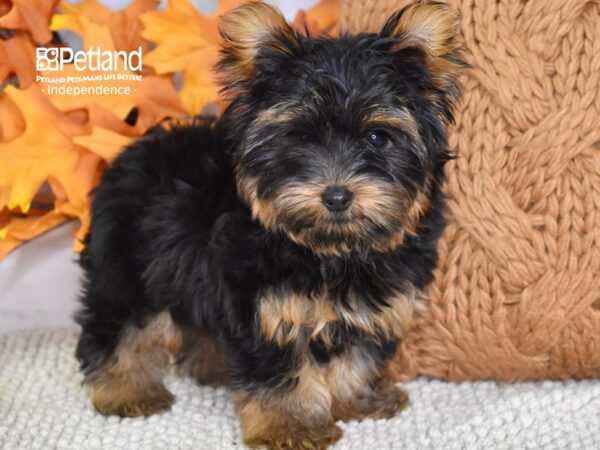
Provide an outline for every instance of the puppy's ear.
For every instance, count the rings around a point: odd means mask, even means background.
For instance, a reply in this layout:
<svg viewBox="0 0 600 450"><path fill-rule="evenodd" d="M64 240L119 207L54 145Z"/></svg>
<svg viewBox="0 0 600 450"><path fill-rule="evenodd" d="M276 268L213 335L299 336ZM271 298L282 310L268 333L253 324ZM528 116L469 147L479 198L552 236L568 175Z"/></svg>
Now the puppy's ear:
<svg viewBox="0 0 600 450"><path fill-rule="evenodd" d="M220 33L223 38L219 68L223 77L222 82L226 91L234 91L234 93L244 90L248 83L257 77L262 65L268 66L267 58L276 58L291 55L298 38L296 33L288 23L278 9L265 3L253 2L241 6L227 13L221 18Z"/></svg>
<svg viewBox="0 0 600 450"><path fill-rule="evenodd" d="M417 1L410 4L390 17L381 32L382 36L396 39L392 47L393 51L399 51L409 48L417 48L422 51L426 58L426 63L434 84L450 101L459 95L460 87L457 78L462 69L468 66L461 56L462 43L458 11L446 4L433 1Z"/></svg>

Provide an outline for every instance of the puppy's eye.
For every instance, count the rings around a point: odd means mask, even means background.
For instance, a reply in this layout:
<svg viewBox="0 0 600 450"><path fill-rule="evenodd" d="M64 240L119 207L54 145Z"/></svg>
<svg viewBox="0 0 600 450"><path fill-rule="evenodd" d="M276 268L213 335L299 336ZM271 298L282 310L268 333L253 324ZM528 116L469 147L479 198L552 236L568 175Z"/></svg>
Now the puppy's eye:
<svg viewBox="0 0 600 450"><path fill-rule="evenodd" d="M386 132L381 130L370 130L367 135L367 141L373 146L377 148L381 148L386 144L388 140L388 136Z"/></svg>

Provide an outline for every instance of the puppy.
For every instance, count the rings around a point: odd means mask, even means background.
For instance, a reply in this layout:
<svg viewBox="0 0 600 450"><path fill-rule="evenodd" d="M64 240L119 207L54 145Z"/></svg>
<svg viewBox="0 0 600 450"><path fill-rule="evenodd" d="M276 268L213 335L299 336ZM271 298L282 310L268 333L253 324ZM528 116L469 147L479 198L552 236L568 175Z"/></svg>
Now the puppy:
<svg viewBox="0 0 600 450"><path fill-rule="evenodd" d="M335 420L390 417L407 405L408 395L383 377L383 369L407 329L436 263L436 244L444 225L444 165L449 158L446 131L459 90L457 77L463 66L456 13L441 2L417 2L394 14L379 33L343 34L337 38L314 38L297 33L274 7L251 2L222 17L223 54L218 69L230 106L219 120L202 119L156 127L131 146L107 169L95 194L90 235L80 261L86 278L78 320L83 330L76 350L95 407L100 413L143 417L169 408L175 400L161 380L169 364L207 384L228 383L239 412L246 445L320 450L337 441L342 433Z"/></svg>

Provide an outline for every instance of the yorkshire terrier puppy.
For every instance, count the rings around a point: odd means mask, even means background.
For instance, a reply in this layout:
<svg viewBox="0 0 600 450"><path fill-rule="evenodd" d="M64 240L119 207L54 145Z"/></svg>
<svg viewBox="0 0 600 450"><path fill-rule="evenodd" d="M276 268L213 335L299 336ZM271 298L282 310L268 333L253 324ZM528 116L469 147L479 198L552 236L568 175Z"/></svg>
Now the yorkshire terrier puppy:
<svg viewBox="0 0 600 450"><path fill-rule="evenodd" d="M459 90L457 76L463 67L456 12L440 2L415 2L392 16L380 32L315 38L296 32L275 8L263 3L249 3L222 17L223 48L218 70L230 105L220 119L157 127L127 149L104 174L93 203L91 231L80 260L85 273L83 307L76 318L83 329L76 352L97 411L126 416L149 415L169 408L175 399L161 381L169 364L205 383L228 383L240 414L245 444L273 448L321 449L337 441L342 433L335 420L390 417L407 405L408 395L384 377L385 366L407 328L436 262L436 244L444 226L444 166L449 158L446 131Z"/></svg>

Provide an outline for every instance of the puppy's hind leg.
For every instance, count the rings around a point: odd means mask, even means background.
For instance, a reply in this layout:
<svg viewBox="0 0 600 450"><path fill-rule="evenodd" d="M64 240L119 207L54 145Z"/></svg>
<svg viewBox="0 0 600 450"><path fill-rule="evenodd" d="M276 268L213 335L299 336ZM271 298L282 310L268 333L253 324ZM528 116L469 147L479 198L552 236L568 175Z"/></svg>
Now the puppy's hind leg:
<svg viewBox="0 0 600 450"><path fill-rule="evenodd" d="M167 367L180 351L182 339L181 332L173 322L169 312L163 312L153 317L143 328L132 326L124 331L112 356L109 360L86 377L86 382L91 388L92 403L100 413L107 415L113 414L127 417L146 416L169 409L174 401L174 397L163 384L162 379Z"/></svg>
<svg viewBox="0 0 600 450"><path fill-rule="evenodd" d="M190 376L198 383L203 385L218 386L226 386L229 382L229 374L227 370L221 346L216 335L208 331L194 329L185 327L182 329L183 335L183 346L179 355L178 362L176 369L177 373L184 376Z"/></svg>

